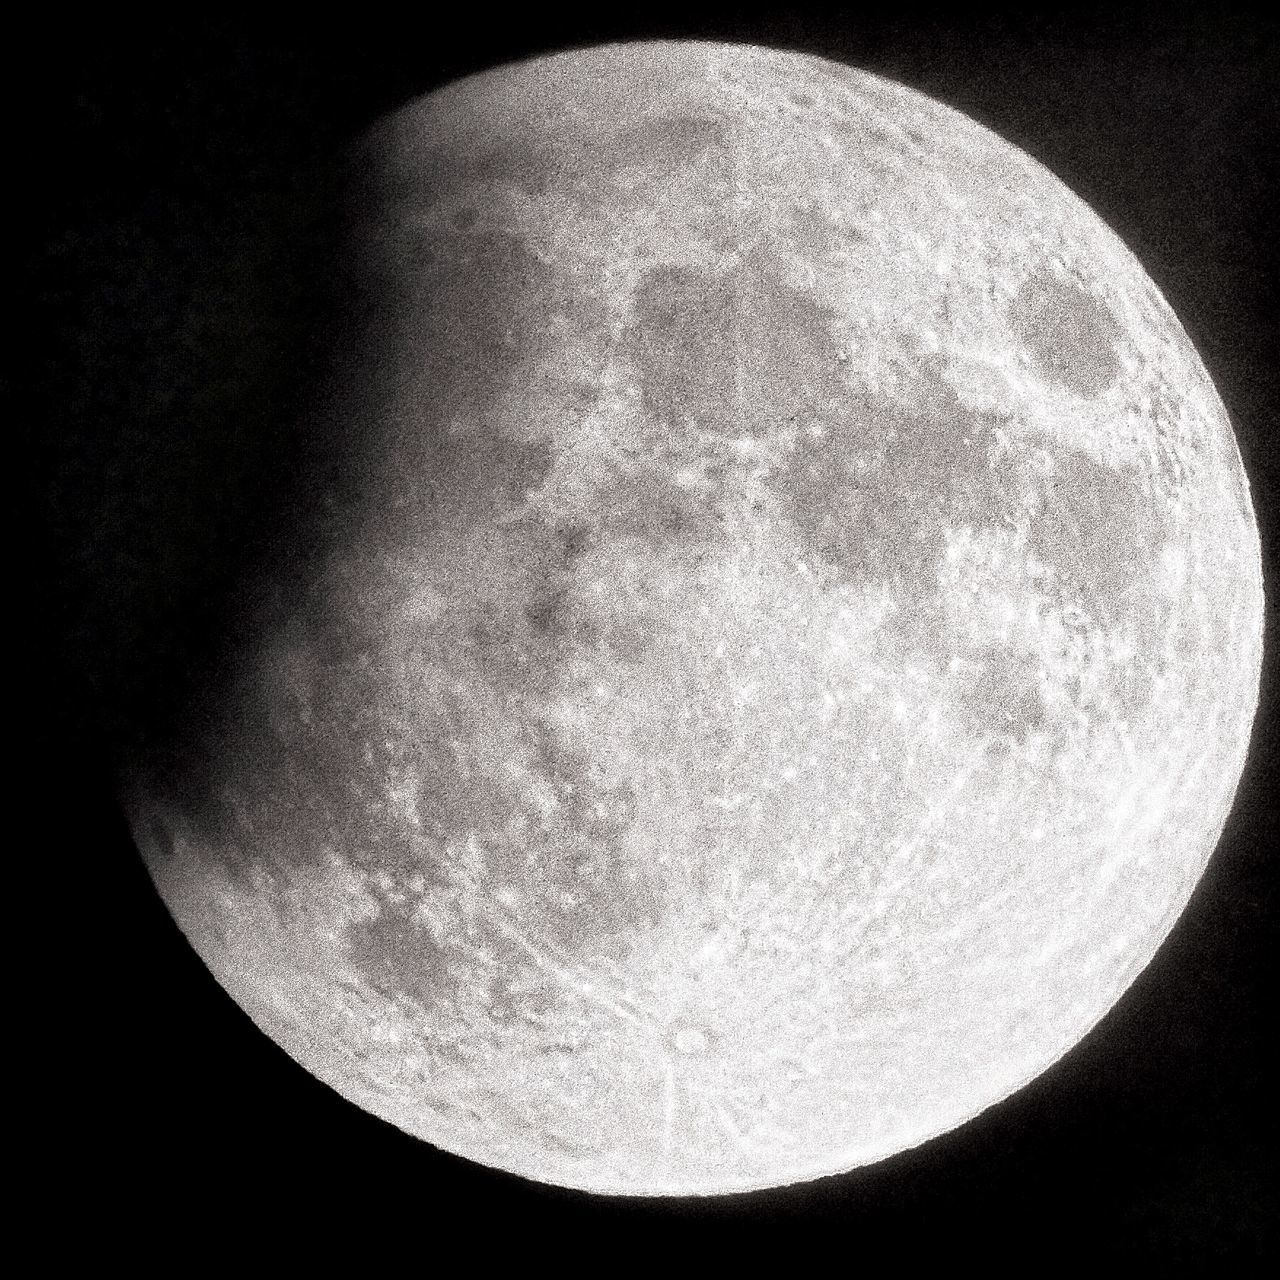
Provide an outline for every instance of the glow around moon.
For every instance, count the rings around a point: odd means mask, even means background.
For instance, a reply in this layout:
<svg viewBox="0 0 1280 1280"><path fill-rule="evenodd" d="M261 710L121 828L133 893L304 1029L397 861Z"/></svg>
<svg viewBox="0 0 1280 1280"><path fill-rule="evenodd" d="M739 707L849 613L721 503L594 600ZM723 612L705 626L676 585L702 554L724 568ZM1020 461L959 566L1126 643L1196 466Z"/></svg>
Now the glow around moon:
<svg viewBox="0 0 1280 1280"><path fill-rule="evenodd" d="M807 56L701 43L591 49L499 69L452 85L383 121L361 147L360 270L370 317L362 366L332 411L349 415L349 472L342 523L315 575L261 593L252 645L198 753L154 742L130 764L126 801L152 877L194 948L261 1028L344 1096L436 1146L530 1178L615 1194L716 1193L793 1182L873 1162L962 1123L1053 1064L1114 1004L1166 937L1211 855L1235 792L1257 698L1262 622L1261 562L1247 484L1226 414L1190 342L1138 262L1090 210L1030 158L950 109L881 79Z"/></svg>

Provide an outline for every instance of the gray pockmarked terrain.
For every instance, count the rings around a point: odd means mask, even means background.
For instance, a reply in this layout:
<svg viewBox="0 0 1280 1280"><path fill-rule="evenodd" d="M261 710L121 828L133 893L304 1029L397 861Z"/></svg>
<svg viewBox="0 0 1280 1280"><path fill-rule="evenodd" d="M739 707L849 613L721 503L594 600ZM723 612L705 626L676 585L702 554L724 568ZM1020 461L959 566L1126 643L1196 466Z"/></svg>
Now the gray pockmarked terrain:
<svg viewBox="0 0 1280 1280"><path fill-rule="evenodd" d="M1183 908L1217 841L1239 779L1256 702L1263 612L1259 549L1245 476L1225 411L1181 325L1125 246L1046 170L989 132L918 93L810 56L707 44L638 44L572 52L471 77L399 111L360 144L359 276L375 305L350 398L348 516L316 574L264 601L211 746L187 759L141 750L128 775L127 802L151 875L195 949L264 1031L344 1096L441 1148L538 1180L615 1193L714 1193L801 1180L871 1162L961 1123L1051 1065L1095 1024L1145 966Z"/></svg>

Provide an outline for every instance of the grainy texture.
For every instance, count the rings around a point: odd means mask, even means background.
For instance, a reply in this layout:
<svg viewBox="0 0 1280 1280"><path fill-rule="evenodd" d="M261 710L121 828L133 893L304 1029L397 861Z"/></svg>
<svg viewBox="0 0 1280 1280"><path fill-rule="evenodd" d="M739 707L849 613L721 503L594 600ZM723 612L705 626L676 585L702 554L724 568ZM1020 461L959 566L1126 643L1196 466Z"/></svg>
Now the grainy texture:
<svg viewBox="0 0 1280 1280"><path fill-rule="evenodd" d="M1213 850L1238 779L1256 699L1262 611L1259 553L1246 482L1226 415L1186 335L1138 264L1087 208L1030 159L946 108L876 78L803 56L707 45L647 45L575 53L470 78L397 113L363 143L362 271L370 306L368 366L348 397L353 514L316 576L264 603L233 701L192 765L140 753L128 787L135 832L158 886L199 954L265 1030L342 1094L436 1145L530 1177L613 1193L708 1193L792 1181L870 1162L964 1121L1050 1065L1116 1001L1167 934Z"/></svg>

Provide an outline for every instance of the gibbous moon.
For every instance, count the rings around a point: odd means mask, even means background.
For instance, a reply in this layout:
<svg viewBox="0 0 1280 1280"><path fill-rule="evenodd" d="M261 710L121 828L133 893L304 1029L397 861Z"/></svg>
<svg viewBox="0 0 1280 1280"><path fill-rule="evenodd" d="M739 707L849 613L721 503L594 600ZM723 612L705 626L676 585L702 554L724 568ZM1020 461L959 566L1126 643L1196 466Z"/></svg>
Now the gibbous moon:
<svg viewBox="0 0 1280 1280"><path fill-rule="evenodd" d="M1094 213L1042 167L982 127L914 91L808 55L702 43L640 43L587 49L504 67L454 83L383 120L359 146L353 248L366 336L327 412L346 416L342 487L316 487L316 511L338 511L313 573L281 563L259 591L240 659L199 752L145 742L126 769L125 804L155 884L196 951L263 1031L341 1095L437 1147L527 1178L610 1194L711 1194L796 1182L879 1160L961 1124L1035 1077L1079 1041L1130 985L1171 929L1214 850L1238 784L1257 700L1263 609L1259 546L1246 478L1227 415L1189 339L1143 268Z"/></svg>

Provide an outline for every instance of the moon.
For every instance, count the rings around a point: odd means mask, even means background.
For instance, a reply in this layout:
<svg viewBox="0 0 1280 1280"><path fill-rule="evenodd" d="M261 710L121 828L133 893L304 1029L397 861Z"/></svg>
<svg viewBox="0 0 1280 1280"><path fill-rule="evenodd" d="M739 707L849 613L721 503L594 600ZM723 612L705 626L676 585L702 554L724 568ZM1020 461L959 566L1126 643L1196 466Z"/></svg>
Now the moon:
<svg viewBox="0 0 1280 1280"><path fill-rule="evenodd" d="M234 665L183 739L139 735L122 770L122 800L153 881L192 946L259 1028L345 1098L437 1147L529 1179L613 1195L709 1195L793 1183L868 1165L962 1124L1046 1070L1093 1028L1148 963L1184 908L1222 832L1244 761L1258 696L1263 610L1260 549L1247 481L1226 411L1192 343L1143 267L1092 211L1030 157L954 110L893 82L808 55L733 44L643 42L578 50L495 69L451 84L382 120L354 150L350 241L361 339L320 399L342 433L344 470L314 488L314 555L264 569L247 595Z"/></svg>

